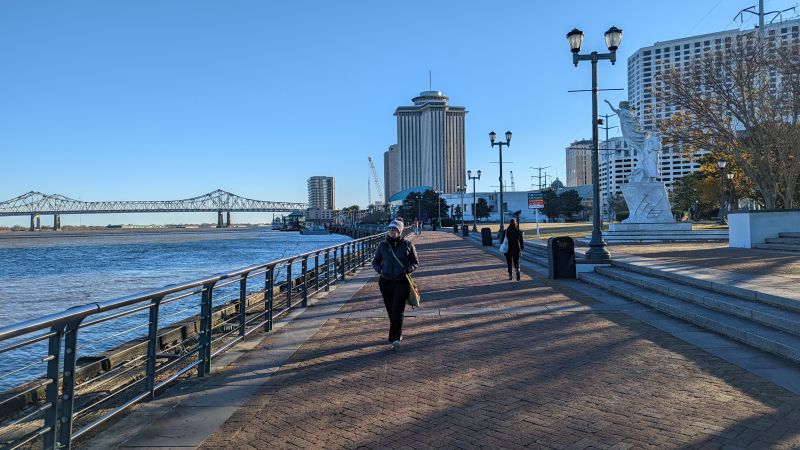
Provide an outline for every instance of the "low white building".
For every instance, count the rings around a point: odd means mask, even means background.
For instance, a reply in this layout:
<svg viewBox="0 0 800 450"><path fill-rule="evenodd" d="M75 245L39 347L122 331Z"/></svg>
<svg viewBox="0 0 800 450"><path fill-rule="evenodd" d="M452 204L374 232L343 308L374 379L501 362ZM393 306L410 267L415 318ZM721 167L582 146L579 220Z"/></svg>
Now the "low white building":
<svg viewBox="0 0 800 450"><path fill-rule="evenodd" d="M504 191L503 194L504 213L514 213L520 210L520 222L534 222L537 216L535 209L528 209L528 193L537 191L514 191L508 192ZM497 222L499 219L499 191L491 192L475 192L475 202L482 198L486 200L490 210L490 216L487 220ZM473 195L470 191L463 195L464 209L464 222L473 222L472 210L473 212ZM462 196L458 193L449 193L447 194L442 194L442 198L446 200L448 205L452 205L451 210L455 211L455 206L460 206L462 201ZM538 216L540 222L545 222L548 220L540 210ZM512 217L506 214L505 222ZM448 210L448 217L451 213Z"/></svg>

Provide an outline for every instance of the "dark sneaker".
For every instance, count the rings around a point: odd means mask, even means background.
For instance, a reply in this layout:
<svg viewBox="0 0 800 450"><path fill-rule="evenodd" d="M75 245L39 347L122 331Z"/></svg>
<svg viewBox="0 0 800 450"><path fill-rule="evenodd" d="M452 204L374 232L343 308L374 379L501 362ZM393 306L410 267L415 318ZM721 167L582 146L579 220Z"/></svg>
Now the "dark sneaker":
<svg viewBox="0 0 800 450"><path fill-rule="evenodd" d="M521 277L520 270L516 270L516 280L519 281L520 281L520 275Z"/></svg>

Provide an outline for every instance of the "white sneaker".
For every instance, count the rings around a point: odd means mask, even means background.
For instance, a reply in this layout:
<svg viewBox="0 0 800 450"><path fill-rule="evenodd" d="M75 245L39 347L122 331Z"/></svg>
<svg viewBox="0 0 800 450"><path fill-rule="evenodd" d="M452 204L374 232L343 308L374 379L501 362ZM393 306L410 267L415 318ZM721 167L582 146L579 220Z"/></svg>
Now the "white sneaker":
<svg viewBox="0 0 800 450"><path fill-rule="evenodd" d="M400 346L400 342L399 340L395 340L390 344L393 351L399 348Z"/></svg>

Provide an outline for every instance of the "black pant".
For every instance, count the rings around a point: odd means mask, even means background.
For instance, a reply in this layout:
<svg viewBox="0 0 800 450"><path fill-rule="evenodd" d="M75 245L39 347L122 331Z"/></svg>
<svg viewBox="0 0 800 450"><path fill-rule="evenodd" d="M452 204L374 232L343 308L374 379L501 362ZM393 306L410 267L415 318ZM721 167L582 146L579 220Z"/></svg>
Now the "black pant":
<svg viewBox="0 0 800 450"><path fill-rule="evenodd" d="M410 287L406 279L398 280L397 281L380 278L379 282L379 286L390 321L390 328L388 342L399 340L402 335L402 329L405 305L410 291Z"/></svg>
<svg viewBox="0 0 800 450"><path fill-rule="evenodd" d="M515 269L519 270L519 266L520 252L509 252L504 254L507 262L508 272L511 276L512 272L512 259L513 263Z"/></svg>

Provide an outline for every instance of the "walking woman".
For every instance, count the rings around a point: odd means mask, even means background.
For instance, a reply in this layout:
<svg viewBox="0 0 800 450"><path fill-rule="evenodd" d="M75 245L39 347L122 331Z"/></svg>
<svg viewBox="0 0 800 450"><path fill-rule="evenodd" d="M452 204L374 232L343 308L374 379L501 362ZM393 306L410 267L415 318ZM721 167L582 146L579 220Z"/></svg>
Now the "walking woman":
<svg viewBox="0 0 800 450"><path fill-rule="evenodd" d="M508 246L508 250L504 254L506 258L508 270L509 280L512 280L512 261L516 272L516 280L520 282L520 272L519 263L520 255L524 247L524 241L522 232L519 227L516 219L512 218L509 223L505 233L505 240L507 240Z"/></svg>
<svg viewBox="0 0 800 450"><path fill-rule="evenodd" d="M402 221L395 220L388 224L387 239L379 245L372 262L373 269L380 274L379 286L390 321L390 326L388 339L391 350L399 348L402 337L403 315L410 289L406 274L412 273L418 266L417 253L412 243L404 239L402 234L404 226Z"/></svg>

